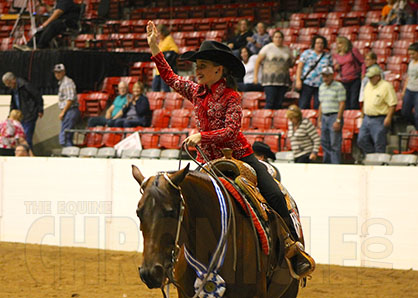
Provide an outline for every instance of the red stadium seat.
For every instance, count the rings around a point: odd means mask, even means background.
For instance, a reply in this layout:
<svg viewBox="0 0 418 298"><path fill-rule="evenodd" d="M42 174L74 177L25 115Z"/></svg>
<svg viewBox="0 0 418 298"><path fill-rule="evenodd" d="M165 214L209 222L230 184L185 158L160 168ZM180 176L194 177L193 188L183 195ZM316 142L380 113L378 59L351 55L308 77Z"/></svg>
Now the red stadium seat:
<svg viewBox="0 0 418 298"><path fill-rule="evenodd" d="M275 133L278 135L266 135L264 136L264 140L263 142L270 146L271 150L274 152L282 151L285 146L285 142L284 131L283 131L279 129L268 129L270 130L266 130L263 132L270 133ZM281 134L281 137L279 137L279 134ZM279 139L280 141L280 146L279 143Z"/></svg>
<svg viewBox="0 0 418 298"><path fill-rule="evenodd" d="M327 13L321 12L316 12L308 14L304 20L304 27L321 27L324 25L327 15Z"/></svg>
<svg viewBox="0 0 418 298"><path fill-rule="evenodd" d="M97 127L93 127L88 129L92 131L91 133L87 133L86 138L86 146L89 147L94 147L98 148L103 146L103 141L102 143L103 137L103 135L104 134L95 132L96 131L100 131L105 129L104 127L99 126Z"/></svg>
<svg viewBox="0 0 418 298"><path fill-rule="evenodd" d="M369 25L365 25L360 27L358 33L358 40L363 40L371 42L375 40L376 40L377 34L377 28L374 27Z"/></svg>
<svg viewBox="0 0 418 298"><path fill-rule="evenodd" d="M408 66L408 56L391 56L387 58L386 65L386 70L388 70L392 72L392 73L396 73L402 75L405 73L406 73Z"/></svg>
<svg viewBox="0 0 418 298"><path fill-rule="evenodd" d="M315 127L317 123L318 114L317 110L313 109L303 109L301 110L303 118L307 118L308 119L312 122Z"/></svg>
<svg viewBox="0 0 418 298"><path fill-rule="evenodd" d="M365 24L366 25L375 24L379 23L379 22L381 18L381 11L368 11L366 15Z"/></svg>
<svg viewBox="0 0 418 298"><path fill-rule="evenodd" d="M178 93L176 92L167 92L165 96L164 108L168 110L171 110L180 109L183 105L184 98Z"/></svg>
<svg viewBox="0 0 418 298"><path fill-rule="evenodd" d="M392 55L404 55L404 56L408 55L408 47L410 46L411 42L408 40L398 40L393 43L393 50Z"/></svg>
<svg viewBox="0 0 418 298"><path fill-rule="evenodd" d="M310 43L312 39L313 36L317 34L319 28L317 27L310 27L308 28L302 28L299 30L299 34L298 39L297 38L298 43Z"/></svg>
<svg viewBox="0 0 418 298"><path fill-rule="evenodd" d="M304 19L306 18L307 14L303 13L293 13L290 18L289 25L289 27L294 28L303 28L304 26Z"/></svg>
<svg viewBox="0 0 418 298"><path fill-rule="evenodd" d="M397 25L386 25L388 26L383 26L383 27L379 29L379 31L377 39L380 40L384 40L389 41L393 43L394 42L398 39L399 33L399 26Z"/></svg>
<svg viewBox="0 0 418 298"><path fill-rule="evenodd" d="M146 133L144 133L140 134L141 143L144 150L145 149L158 148L159 140L159 135L155 130L154 128L145 128L141 131Z"/></svg>
<svg viewBox="0 0 418 298"><path fill-rule="evenodd" d="M259 130L249 129L251 130L246 130L243 132L247 140L251 145L255 143L253 142L260 141L258 142L263 142L264 138L264 135L258 133L263 132L263 130Z"/></svg>
<svg viewBox="0 0 418 298"><path fill-rule="evenodd" d="M170 120L171 112L165 109L157 109L153 111L152 120L152 125L150 125L154 128L168 128Z"/></svg>
<svg viewBox="0 0 418 298"><path fill-rule="evenodd" d="M353 41L357 39L357 35L359 30L359 26L349 26L347 27L341 27L338 32L338 34L347 38L351 41Z"/></svg>
<svg viewBox="0 0 418 298"><path fill-rule="evenodd" d="M417 40L418 40L418 25L404 25L400 27L400 33L399 40L407 40L411 41L411 43Z"/></svg>
<svg viewBox="0 0 418 298"><path fill-rule="evenodd" d="M353 47L357 48L363 56L368 52L370 51L371 47L371 43L369 41L365 40L357 40L353 42Z"/></svg>
<svg viewBox="0 0 418 298"><path fill-rule="evenodd" d="M149 91L151 92L147 92L146 95L148 99L150 105L150 109L153 110L160 109L163 107L165 95L165 92L155 92Z"/></svg>
<svg viewBox="0 0 418 298"><path fill-rule="evenodd" d="M102 143L107 147L112 147L123 139L123 134L119 133L104 133L103 136ZM105 129L107 130L116 131L120 131L124 130L124 128L116 127L109 127Z"/></svg>
<svg viewBox="0 0 418 298"><path fill-rule="evenodd" d="M411 136L409 136L408 141L407 150L405 151L399 152L399 150L394 150L394 153L397 154L401 153L402 154L413 154L418 152L418 131L416 130L412 132L411 131Z"/></svg>
<svg viewBox="0 0 418 298"><path fill-rule="evenodd" d="M392 49L392 42L383 40L377 40L372 43L372 51L377 55L386 56L390 56Z"/></svg>
<svg viewBox="0 0 418 298"><path fill-rule="evenodd" d="M252 110L259 109L260 105L259 102L265 100L265 93L263 92L252 91L254 92L249 91L251 92L243 92L242 99L242 108Z"/></svg>
<svg viewBox="0 0 418 298"><path fill-rule="evenodd" d="M393 86L396 92L400 90L401 84L401 75L397 73L388 73L386 74L385 75L385 80L391 83L392 83Z"/></svg>
<svg viewBox="0 0 418 298"><path fill-rule="evenodd" d="M322 27L324 28L319 28L318 33L319 35L323 36L327 39L328 43L332 43L335 42L338 32L338 28L334 27Z"/></svg>
<svg viewBox="0 0 418 298"><path fill-rule="evenodd" d="M273 110L265 109L261 109L257 110L254 110L252 113L251 123L251 127L255 129L270 129L272 124Z"/></svg>
<svg viewBox="0 0 418 298"><path fill-rule="evenodd" d="M88 48L90 40L93 40L94 36L93 34L79 34L74 41L74 43L75 47L80 48Z"/></svg>
<svg viewBox="0 0 418 298"><path fill-rule="evenodd" d="M353 133L353 134L357 134L359 131L360 126L359 125L359 120L361 116L361 111L359 110L345 110L343 116L344 120L343 131L349 131Z"/></svg>
<svg viewBox="0 0 418 298"><path fill-rule="evenodd" d="M365 19L365 15L363 11L356 11L355 10L348 12L343 18L343 26L351 26L356 25L354 26L359 26L363 24Z"/></svg>
<svg viewBox="0 0 418 298"><path fill-rule="evenodd" d="M278 109L280 110L275 110L273 116L273 122L272 124L273 128L278 129L285 131L289 130L288 129L288 120L286 116L287 110L283 109Z"/></svg>
<svg viewBox="0 0 418 298"><path fill-rule="evenodd" d="M189 125L190 119L192 114L191 110L185 109L176 109L171 112L171 116L170 125L171 128L176 128L180 129L187 128Z"/></svg>
<svg viewBox="0 0 418 298"><path fill-rule="evenodd" d="M174 134L160 134L159 141L159 147L165 149L179 149L182 141L186 138L186 135ZM162 129L161 132L170 132L179 131L179 129L175 128L165 128L167 129Z"/></svg>
<svg viewBox="0 0 418 298"><path fill-rule="evenodd" d="M250 128L251 126L251 117L252 113L251 110L245 109L243 109L242 112L242 117L241 128L242 130L246 130Z"/></svg>

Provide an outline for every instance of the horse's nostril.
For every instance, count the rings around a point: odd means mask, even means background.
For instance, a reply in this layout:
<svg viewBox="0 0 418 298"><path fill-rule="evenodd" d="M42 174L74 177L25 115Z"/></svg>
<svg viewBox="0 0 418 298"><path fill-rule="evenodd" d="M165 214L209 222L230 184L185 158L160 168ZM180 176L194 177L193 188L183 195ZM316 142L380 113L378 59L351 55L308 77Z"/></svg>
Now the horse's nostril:
<svg viewBox="0 0 418 298"><path fill-rule="evenodd" d="M156 281L161 281L161 284L163 280L164 270L163 266L160 264L155 264L151 271L151 274Z"/></svg>
<svg viewBox="0 0 418 298"><path fill-rule="evenodd" d="M164 276L164 269L162 265L160 264L156 264L150 269L138 267L140 277L143 282L150 288L160 288L163 282Z"/></svg>

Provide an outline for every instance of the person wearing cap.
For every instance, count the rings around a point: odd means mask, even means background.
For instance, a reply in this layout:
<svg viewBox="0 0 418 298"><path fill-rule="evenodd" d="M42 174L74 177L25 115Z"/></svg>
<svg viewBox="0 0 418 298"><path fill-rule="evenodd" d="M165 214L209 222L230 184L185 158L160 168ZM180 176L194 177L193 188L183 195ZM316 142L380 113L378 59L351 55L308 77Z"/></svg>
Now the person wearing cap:
<svg viewBox="0 0 418 298"><path fill-rule="evenodd" d="M75 125L80 117L80 112L78 106L78 102L77 95L76 86L73 80L66 75L65 66L62 64L57 64L54 68L54 73L55 77L58 81L59 88L58 93L58 106L61 111L59 115L59 119L61 120L61 129L59 135L59 143L64 147L73 145L72 138L74 133L66 133L65 130L68 129L73 129Z"/></svg>
<svg viewBox="0 0 418 298"><path fill-rule="evenodd" d="M324 152L323 163L340 164L341 162L341 149L342 139L343 113L345 108L346 96L346 90L342 83L334 80L334 72L332 67L328 66L322 69L322 74L323 82L319 88L319 97L320 105L318 111L318 126L321 130L321 144Z"/></svg>
<svg viewBox="0 0 418 298"><path fill-rule="evenodd" d="M203 41L198 51L190 51L181 55L180 59L196 62L196 75L197 83L176 75L169 66L158 46L157 39L158 32L153 22L149 21L147 27L147 38L152 54L151 60L155 62L162 78L171 88L193 103L198 132L187 137L184 142L190 146L199 145L205 155L211 160L223 157L222 148L231 148L233 152L233 157L247 163L253 167L257 174L258 185L262 194L273 209L277 211L287 222L292 223L287 207L284 195L272 177L254 155L250 144L241 131L242 108L240 95L236 90L236 82L234 77L242 78L245 74L245 69L243 64L233 53L229 47L219 42L207 40ZM294 270L302 274L313 270L313 266L304 258L299 258ZM296 228L290 224L289 229L292 233L293 239L298 240ZM197 159L203 163L202 155L198 154Z"/></svg>
<svg viewBox="0 0 418 298"><path fill-rule="evenodd" d="M381 74L381 69L374 66L368 69L366 75L369 79L364 91L364 100L362 114L364 118L358 135L357 142L359 147L365 154L374 153L386 153L386 136L387 130L391 125L392 119L397 103L397 97L392 84L382 79Z"/></svg>
<svg viewBox="0 0 418 298"><path fill-rule="evenodd" d="M31 148L32 146L32 141L37 119L42 118L44 110L42 96L39 90L33 85L22 78L16 76L11 72L6 72L2 78L3 82L6 87L10 88L11 92L10 112L13 110L19 110L23 113L23 118L21 122L26 136L26 140Z"/></svg>
<svg viewBox="0 0 418 298"><path fill-rule="evenodd" d="M276 178L280 183L281 180L281 176L279 170L274 165L269 162L271 161L275 161L276 158L269 145L263 142L257 141L255 141L252 146L252 148L257 159L263 163L267 168L267 169L272 176Z"/></svg>

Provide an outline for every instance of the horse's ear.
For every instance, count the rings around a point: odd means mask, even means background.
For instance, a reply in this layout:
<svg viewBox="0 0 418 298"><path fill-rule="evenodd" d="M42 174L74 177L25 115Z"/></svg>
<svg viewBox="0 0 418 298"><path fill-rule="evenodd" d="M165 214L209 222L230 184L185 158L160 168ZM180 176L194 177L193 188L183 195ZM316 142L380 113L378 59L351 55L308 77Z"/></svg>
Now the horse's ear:
<svg viewBox="0 0 418 298"><path fill-rule="evenodd" d="M144 180L144 177L138 168L134 165L132 165L132 174L136 181L141 185Z"/></svg>
<svg viewBox="0 0 418 298"><path fill-rule="evenodd" d="M187 175L189 171L190 163L188 163L186 167L181 170L180 170L171 176L171 179L174 184L178 186L184 179L186 175Z"/></svg>

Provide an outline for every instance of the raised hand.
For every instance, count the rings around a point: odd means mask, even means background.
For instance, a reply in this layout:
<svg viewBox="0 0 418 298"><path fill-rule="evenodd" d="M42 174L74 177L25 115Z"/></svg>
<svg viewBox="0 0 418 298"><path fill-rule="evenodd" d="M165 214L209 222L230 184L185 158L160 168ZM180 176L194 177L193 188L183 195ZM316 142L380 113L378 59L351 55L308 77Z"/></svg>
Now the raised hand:
<svg viewBox="0 0 418 298"><path fill-rule="evenodd" d="M158 31L155 25L152 21L148 21L147 28L146 26L147 36L147 41L151 50L153 56L159 53L160 51L157 41L158 37Z"/></svg>

